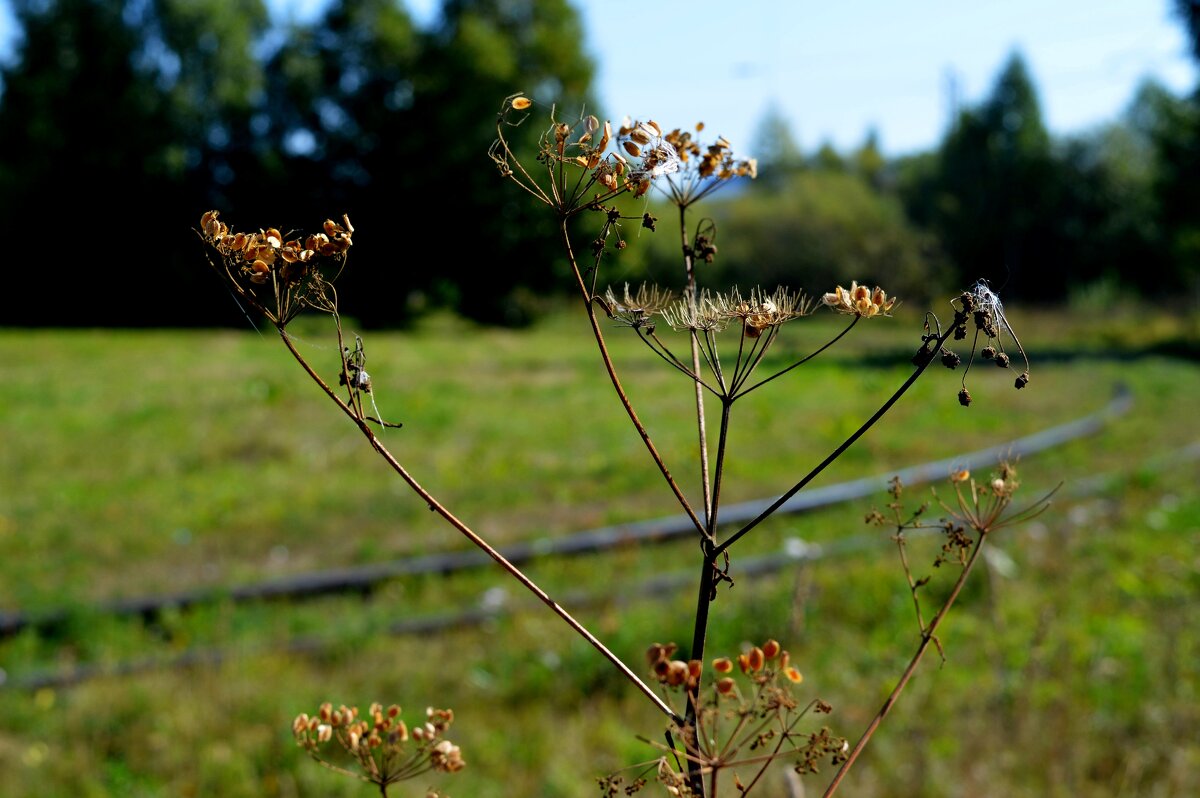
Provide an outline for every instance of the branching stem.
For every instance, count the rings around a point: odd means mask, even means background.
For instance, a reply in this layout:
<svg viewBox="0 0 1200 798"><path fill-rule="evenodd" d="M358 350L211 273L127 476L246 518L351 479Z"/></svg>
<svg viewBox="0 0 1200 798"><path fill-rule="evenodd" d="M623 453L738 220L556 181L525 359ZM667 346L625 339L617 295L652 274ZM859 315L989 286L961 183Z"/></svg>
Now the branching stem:
<svg viewBox="0 0 1200 798"><path fill-rule="evenodd" d="M298 351L288 336L280 328L280 335L285 345L300 365L325 393L358 427L372 447L428 506L485 553L564 621L569 627L582 637L630 681L662 712L677 723L683 721L652 689L585 627L575 619L532 580L430 494L395 458L376 436L365 418L336 394Z"/></svg>
<svg viewBox="0 0 1200 798"><path fill-rule="evenodd" d="M839 769L834 778L824 793L824 798L832 796L906 686L929 647L936 639L935 634L938 627L954 604L977 560L986 539L986 532L980 531L978 540L967 562L963 568L951 592L922 635L920 644L897 684Z"/></svg>
<svg viewBox="0 0 1200 798"><path fill-rule="evenodd" d="M615 391L626 412L642 439L650 455L670 487L681 507L692 521L699 533L703 534L705 528L672 475L631 403L618 376L603 336L592 299L588 291L572 247L565 218L559 226L564 246L578 283L595 340L607 373Z"/></svg>
<svg viewBox="0 0 1200 798"><path fill-rule="evenodd" d="M797 483L748 523L715 548L714 555L723 554L730 546L773 514L784 504L822 472L881 419L915 382L936 358L932 358L918 367L872 416ZM936 352L953 333L953 326L933 342L932 351Z"/></svg>

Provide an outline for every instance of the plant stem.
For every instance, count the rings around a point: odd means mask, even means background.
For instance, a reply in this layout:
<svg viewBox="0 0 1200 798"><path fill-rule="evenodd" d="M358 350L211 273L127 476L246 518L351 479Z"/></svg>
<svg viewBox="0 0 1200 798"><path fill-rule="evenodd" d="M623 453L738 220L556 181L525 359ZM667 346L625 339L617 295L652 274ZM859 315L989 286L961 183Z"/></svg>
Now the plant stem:
<svg viewBox="0 0 1200 798"><path fill-rule="evenodd" d="M703 661L709 615L714 584L715 562L713 542L706 537L701 542L703 552L702 567L698 590L692 646L689 655L690 659ZM705 794L700 760L701 754L698 743L697 713L701 686L699 678L695 687L688 687L687 710L683 725L685 745L689 754L689 780L693 789L699 797Z"/></svg>
<svg viewBox="0 0 1200 798"><path fill-rule="evenodd" d="M695 397L701 477L705 514L711 530L711 517L714 511L708 456L703 388L698 378L695 384ZM695 275L694 256L690 249L687 235L686 218L687 205L680 203L679 208L681 241L686 277L685 295L691 312L695 313L697 298L697 287ZM693 373L698 376L700 372L700 362L699 347L696 336L692 334L690 341Z"/></svg>
<svg viewBox="0 0 1200 798"><path fill-rule="evenodd" d="M963 568L950 594L921 637L921 642L899 681L840 768L824 794L824 798L832 796L908 683L931 643L936 641L935 632L955 602L976 562L985 542L986 532L980 531L980 536L969 559Z"/></svg>
<svg viewBox="0 0 1200 798"><path fill-rule="evenodd" d="M773 514L793 496L808 484L881 419L904 394L936 358L932 358L918 367L880 408L850 436L804 477L752 520L716 547L714 555L719 555L725 552L730 546ZM932 343L932 352L938 352L941 346L953 333L953 326Z"/></svg>
<svg viewBox="0 0 1200 798"><path fill-rule="evenodd" d="M285 345L297 361L333 402L357 425L372 447L428 506L490 557L563 620L572 629L589 643L623 675L629 680L662 712L677 723L682 720L654 691L585 627L577 621L531 579L437 500L402 466L376 436L366 420L332 390L297 350L282 328L278 330Z"/></svg>
<svg viewBox="0 0 1200 798"><path fill-rule="evenodd" d="M571 246L566 219L561 223L560 230L565 248L583 298L594 337L610 380L628 416L640 435L652 458L672 490L681 507L696 526L698 532L703 534L705 528L670 472L637 414L623 388L606 345L592 301Z"/></svg>
<svg viewBox="0 0 1200 798"><path fill-rule="evenodd" d="M727 397L723 397L720 431L708 524L707 536L702 541L703 562L696 610L690 659L703 661L710 608L714 595L716 567L715 542L715 528L719 506L719 497L732 403ZM698 679L695 688L689 688L689 698L687 715L685 721L689 729L695 732L693 738L697 740L696 750L690 751L693 755L689 765L689 774L693 789L704 789L699 759L701 755L698 744L699 731L696 716L702 682ZM715 798L715 788L710 794Z"/></svg>

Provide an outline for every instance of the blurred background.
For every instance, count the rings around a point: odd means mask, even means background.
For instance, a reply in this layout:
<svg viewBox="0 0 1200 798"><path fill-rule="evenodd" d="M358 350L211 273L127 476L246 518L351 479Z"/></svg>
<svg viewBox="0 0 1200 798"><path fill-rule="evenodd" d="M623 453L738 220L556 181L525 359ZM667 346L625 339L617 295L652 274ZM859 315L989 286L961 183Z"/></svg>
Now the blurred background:
<svg viewBox="0 0 1200 798"><path fill-rule="evenodd" d="M9 226L36 244L42 269L11 269L11 293L53 297L50 303L8 303L0 322L25 325L238 325L244 320L211 277L195 267L198 243L187 228L207 208L219 208L236 228L304 228L347 211L360 229L355 252L375 268L347 276L350 288L370 280L350 309L368 326L401 326L422 310L446 306L480 321L521 325L537 314L537 300L565 287L545 218L514 192L500 191L486 156L500 99L517 90L568 116L585 109L618 120L627 114L686 129L699 120L761 163L763 178L708 211L746 231L722 256L716 281L798 285L816 291L857 274L917 299L985 277L1010 298L1047 303L1086 293L1197 297L1197 14L1192 2L1012 4L968 12L949 2L899 8L880 2L838 9L747 1L734 10L687 4L538 2L330 2L162 0L8 2L1 17L0 208ZM118 257L148 258L125 279L97 264L106 241L120 241ZM629 273L674 257L670 244L639 249ZM447 241L431 265L423 240ZM146 303L132 281L164 299Z"/></svg>
<svg viewBox="0 0 1200 798"><path fill-rule="evenodd" d="M1200 3L1191 0L1097 3L634 3L627 0L12 0L0 3L0 212L11 239L0 319L0 793L15 796L355 796L370 789L314 766L291 741L291 719L321 703L400 702L410 723L430 704L455 708L467 771L411 784L470 796L596 795L594 776L654 757L662 720L580 641L491 569L445 567L465 545L388 473L259 323L256 328L210 270L194 227L211 207L236 229L307 229L348 212L357 233L338 291L348 330L363 333L378 413L405 426L383 439L435 494L495 543L545 551L585 529L670 516L678 510L610 392L545 210L498 176L487 156L502 99L520 90L536 102L516 144L532 149L549 113L640 118L728 137L738 157L757 157L760 178L727 185L698 209L717 223L719 256L699 274L705 286L784 284L817 295L851 279L881 284L903 300L893 319L865 322L829 353L739 403L724 496L729 503L773 498L849 435L910 372L925 313L982 277L999 292L1032 360L1032 383L1018 394L1010 373L977 365L966 378L976 404L958 407L962 373L933 368L867 438L854 446L813 487L877 476L876 495L772 521L738 544L710 637L714 655L778 637L805 675L804 696L831 701L833 730L855 737L879 707L919 637L890 532L861 525L893 472L1091 418L1091 431L1020 462L1026 502L1064 483L1050 512L1002 537L943 632L948 661L926 663L846 785L847 794L875 796L1180 796L1200 794L1200 466L1200 73ZM531 574L635 668L649 643L690 640L696 545L687 539L529 563ZM696 496L691 387L617 329L607 333L634 402L689 496ZM630 227L603 280L680 279L673 210L652 195L629 209L659 216L658 233ZM336 375L341 358L323 320L300 316L288 332L320 372ZM777 360L809 353L842 329L828 313L783 328ZM931 568L941 544L924 538L909 553L935 600L948 574ZM838 553L800 564L806 542ZM764 794L788 794L781 773Z"/></svg>

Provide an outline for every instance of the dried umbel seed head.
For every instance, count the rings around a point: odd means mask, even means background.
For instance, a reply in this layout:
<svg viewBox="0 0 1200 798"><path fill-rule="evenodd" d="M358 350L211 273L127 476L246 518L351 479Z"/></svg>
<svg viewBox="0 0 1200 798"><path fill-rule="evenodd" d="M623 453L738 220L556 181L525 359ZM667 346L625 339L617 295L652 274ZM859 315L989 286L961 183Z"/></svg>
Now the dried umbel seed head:
<svg viewBox="0 0 1200 798"><path fill-rule="evenodd" d="M824 295L823 300L825 304L840 313L868 318L879 316L887 316L896 303L896 298L889 298L884 290L877 285L872 291L864 285L860 286L853 280L849 290L838 285L833 292Z"/></svg>

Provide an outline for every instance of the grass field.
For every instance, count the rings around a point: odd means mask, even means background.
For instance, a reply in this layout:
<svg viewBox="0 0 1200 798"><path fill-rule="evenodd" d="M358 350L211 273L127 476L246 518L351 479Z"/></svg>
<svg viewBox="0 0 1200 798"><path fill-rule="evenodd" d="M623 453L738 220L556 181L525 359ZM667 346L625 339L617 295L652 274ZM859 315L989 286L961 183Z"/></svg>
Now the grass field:
<svg viewBox="0 0 1200 798"><path fill-rule="evenodd" d="M662 723L647 703L544 609L531 609L475 627L415 638L386 634L392 621L471 608L504 595L517 607L525 600L498 570L390 582L367 595L244 605L221 601L147 620L105 617L94 603L190 588L228 589L251 581L464 547L464 542L398 482L271 337L247 332L6 331L0 331L0 610L70 611L64 624L0 641L0 777L10 796L351 796L371 791L309 762L291 740L290 719L321 702L452 706L468 769L392 793L419 796L430 783L459 796L584 796L597 794L594 776L656 755L637 735L658 739ZM855 796L1179 796L1200 794L1200 469L1198 321L1133 309L1120 313L1013 313L1034 364L1030 387L1014 392L1011 375L990 367L971 372L972 408L957 406L960 372L932 369L881 424L814 484L820 486L990 446L1104 407L1119 382L1133 391L1134 409L1098 433L1020 463L1027 500L1065 483L1049 513L996 539L997 555L969 586L942 635L949 661L928 660L843 790ZM674 514L676 507L612 395L581 317L558 313L529 331L480 330L449 318L433 318L408 333L367 334L366 349L380 414L406 426L383 437L418 480L497 544L557 536L599 525ZM801 692L833 703L833 730L854 738L878 708L918 641L910 601L888 532L876 530L879 546L765 577L741 579L715 603L710 651L732 653L745 642L778 637L806 676ZM920 320L903 317L861 325L849 342L737 405L725 501L767 498L789 486L856 427L909 372ZM581 589L609 598L576 613L635 668L649 642L689 639L694 591L634 599L646 579L697 568L693 541L534 565L529 570L553 595ZM676 474L695 495L688 385L616 329L613 350L635 403ZM780 551L790 537L823 542L863 534L869 501L771 521L735 547L733 560ZM197 649L222 651L221 662L92 679L73 686L21 688L33 676L184 654ZM837 319L821 316L791 325L776 351L804 352L836 331ZM329 374L336 373L337 351L320 327L307 320L295 329L302 351ZM918 570L928 571L939 544L913 543ZM303 654L287 647L299 638L321 641ZM809 793L823 789L829 773L808 777Z"/></svg>

